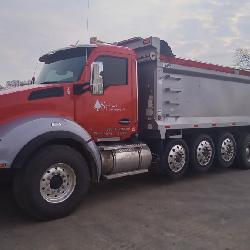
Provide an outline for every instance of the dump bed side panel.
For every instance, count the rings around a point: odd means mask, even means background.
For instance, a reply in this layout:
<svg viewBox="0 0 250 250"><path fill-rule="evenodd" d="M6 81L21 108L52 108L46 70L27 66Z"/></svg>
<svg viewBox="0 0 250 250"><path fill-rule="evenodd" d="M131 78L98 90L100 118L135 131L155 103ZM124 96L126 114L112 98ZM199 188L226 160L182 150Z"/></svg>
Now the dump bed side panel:
<svg viewBox="0 0 250 250"><path fill-rule="evenodd" d="M198 127L200 128L238 126L250 125L250 100L249 96L250 92L250 78L246 76L241 76L208 70L187 67L178 65L168 64L162 62L158 64L157 89L157 110L161 112L161 119L156 118L159 129L163 135L167 129L181 129Z"/></svg>
<svg viewBox="0 0 250 250"><path fill-rule="evenodd" d="M250 100L249 96L250 92L250 80L245 79L241 82L239 81L243 79L233 80L231 77L216 73L204 76L197 70L191 73L197 72L197 75L193 74L193 75L188 74L188 71L182 71L177 69L173 66L170 70L166 69L164 70L165 74L163 75L162 88L162 102L163 114L167 117L215 117L238 116L250 116ZM221 75L221 78L217 77ZM176 71L172 70L176 69Z"/></svg>

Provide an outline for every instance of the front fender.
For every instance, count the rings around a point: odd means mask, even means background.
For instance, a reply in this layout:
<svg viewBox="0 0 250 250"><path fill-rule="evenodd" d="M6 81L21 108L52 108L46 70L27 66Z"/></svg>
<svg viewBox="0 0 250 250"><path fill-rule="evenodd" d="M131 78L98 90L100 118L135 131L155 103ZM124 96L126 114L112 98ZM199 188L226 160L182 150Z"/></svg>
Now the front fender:
<svg viewBox="0 0 250 250"><path fill-rule="evenodd" d="M95 163L96 167L97 177L99 179L101 172L101 160L99 150L95 143L87 131L73 121L60 117L31 117L23 119L19 119L6 125L0 126L0 163L5 163L7 168L13 167L19 167L24 159L26 154L31 150L36 148L50 140L57 139L71 139L81 144L90 154ZM19 158L21 152L25 151L24 152Z"/></svg>

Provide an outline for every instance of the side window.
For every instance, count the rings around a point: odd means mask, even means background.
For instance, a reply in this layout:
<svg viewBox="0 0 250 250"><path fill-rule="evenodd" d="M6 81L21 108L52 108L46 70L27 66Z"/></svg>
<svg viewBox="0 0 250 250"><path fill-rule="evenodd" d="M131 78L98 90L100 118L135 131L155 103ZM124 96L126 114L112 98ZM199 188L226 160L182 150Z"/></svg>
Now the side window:
<svg viewBox="0 0 250 250"><path fill-rule="evenodd" d="M124 85L128 84L128 59L126 58L119 57L105 56L101 56L97 58L96 58L95 62L103 62L103 71L101 74L103 81L104 87L112 85Z"/></svg>

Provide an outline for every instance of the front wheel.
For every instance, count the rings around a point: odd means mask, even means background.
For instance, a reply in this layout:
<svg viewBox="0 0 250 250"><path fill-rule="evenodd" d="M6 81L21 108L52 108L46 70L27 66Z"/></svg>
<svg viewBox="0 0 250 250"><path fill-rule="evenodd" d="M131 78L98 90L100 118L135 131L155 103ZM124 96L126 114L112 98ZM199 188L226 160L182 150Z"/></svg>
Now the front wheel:
<svg viewBox="0 0 250 250"><path fill-rule="evenodd" d="M38 152L35 156L31 158L26 167L18 172L14 179L14 183L13 187L16 200L20 207L27 213L33 217L40 220L46 220L59 218L68 215L72 210L76 208L84 196L88 189L90 184L90 177L88 167L86 162L79 152L68 146L58 145L50 145Z"/></svg>

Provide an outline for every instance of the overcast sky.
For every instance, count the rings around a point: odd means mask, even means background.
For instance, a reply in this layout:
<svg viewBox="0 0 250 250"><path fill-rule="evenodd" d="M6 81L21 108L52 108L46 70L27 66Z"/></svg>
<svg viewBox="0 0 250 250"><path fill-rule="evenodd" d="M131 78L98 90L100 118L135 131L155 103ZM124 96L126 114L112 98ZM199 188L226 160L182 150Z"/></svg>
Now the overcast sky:
<svg viewBox="0 0 250 250"><path fill-rule="evenodd" d="M250 0L127 0L89 0L91 7L88 11L88 0L1 0L0 9L0 82L13 79L26 80L31 78L37 66L37 62L40 55L50 50L74 44L78 39L82 43L86 42L90 36L96 36L100 39L110 42L122 40L135 36L158 36L168 42L177 56L232 66L234 50L239 47L250 48L250 29L249 25L250 15ZM86 29L86 21L89 15L89 33Z"/></svg>

